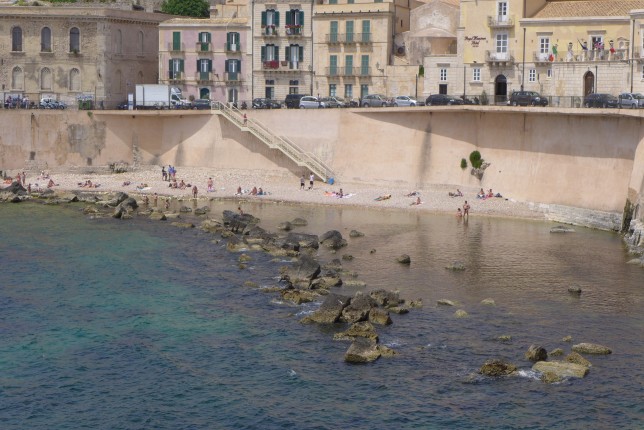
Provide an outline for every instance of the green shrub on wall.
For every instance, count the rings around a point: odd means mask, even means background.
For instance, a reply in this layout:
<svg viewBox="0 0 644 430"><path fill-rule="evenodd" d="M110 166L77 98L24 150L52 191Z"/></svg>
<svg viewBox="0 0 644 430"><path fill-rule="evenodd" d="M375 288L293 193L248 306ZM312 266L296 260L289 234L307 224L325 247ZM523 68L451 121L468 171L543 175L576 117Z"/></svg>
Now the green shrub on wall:
<svg viewBox="0 0 644 430"><path fill-rule="evenodd" d="M479 151L474 151L470 154L469 159L471 164L473 168L478 169L480 168L483 162L483 160Z"/></svg>
<svg viewBox="0 0 644 430"><path fill-rule="evenodd" d="M482 106L483 105L488 105L489 103L488 95L487 94L485 90L483 90L481 94L480 101Z"/></svg>
<svg viewBox="0 0 644 430"><path fill-rule="evenodd" d="M461 169L466 169L468 167L467 160L464 158L462 158L461 161L461 166L460 164Z"/></svg>

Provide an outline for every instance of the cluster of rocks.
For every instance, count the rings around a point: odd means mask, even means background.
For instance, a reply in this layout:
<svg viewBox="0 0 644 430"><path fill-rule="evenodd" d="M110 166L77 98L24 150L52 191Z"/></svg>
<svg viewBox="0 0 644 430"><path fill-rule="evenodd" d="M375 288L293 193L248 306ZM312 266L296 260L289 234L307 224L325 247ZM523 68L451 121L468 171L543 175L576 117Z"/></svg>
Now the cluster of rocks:
<svg viewBox="0 0 644 430"><path fill-rule="evenodd" d="M553 383L560 382L568 378L582 378L587 375L592 364L581 354L592 355L605 355L613 353L610 349L602 345L589 343L581 343L572 346L572 351L562 360L556 360L548 361L548 357L561 356L565 354L562 348L558 348L548 353L545 348L539 345L531 345L525 353L524 358L529 361L533 362L532 370L539 373L542 381L548 383ZM485 361L479 370L479 373L486 376L494 377L515 375L519 369L516 365L505 360L496 358ZM567 337L562 340L568 342L572 341L572 338Z"/></svg>

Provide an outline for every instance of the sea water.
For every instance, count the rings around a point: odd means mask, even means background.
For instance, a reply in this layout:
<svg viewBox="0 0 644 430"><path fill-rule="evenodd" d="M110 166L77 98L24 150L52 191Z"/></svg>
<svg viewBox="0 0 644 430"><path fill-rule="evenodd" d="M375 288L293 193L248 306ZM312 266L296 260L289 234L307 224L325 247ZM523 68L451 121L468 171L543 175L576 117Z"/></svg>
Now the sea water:
<svg viewBox="0 0 644 430"><path fill-rule="evenodd" d="M405 315L392 315L393 325L378 328L380 340L400 354L365 365L350 365L342 360L349 343L331 340L338 328L299 324L299 319L318 304L290 305L262 289L278 285L279 267L288 263L261 253L250 253L252 260L242 270L235 255L205 232L137 218L127 221L88 218L80 213L81 206L22 205L0 205L0 429L476 429L607 428L638 429L644 425L643 327L644 270L626 263L629 259L617 234L578 228L574 234L550 234L550 223L471 216L467 223L450 216L407 211L377 211L268 204L248 205L245 210L261 218L263 227L274 231L280 222L302 216L310 223L296 231L318 234L333 228L342 232L350 244L338 252L318 251L321 262L352 254L342 265L368 284L366 288L338 288L337 293L353 294L356 290L397 289L404 299L423 299L424 306ZM551 385L542 383L522 356L532 343L569 352L572 345L561 340L570 334L574 343L593 342L612 347L612 355L588 357L593 365L587 377ZM475 374L488 358L504 358L520 366L519 376L494 379ZM444 269L457 259L467 266L462 273ZM403 252L411 256L411 266L398 265L394 259ZM216 217L231 204L211 203L212 216ZM436 306L438 299L452 299L458 307ZM582 287L579 298L567 293L570 286ZM364 237L348 238L350 229L362 230ZM468 318L454 318L456 308L468 311ZM496 306L481 305L484 298L493 298ZM511 342L497 341L500 335L511 335Z"/></svg>

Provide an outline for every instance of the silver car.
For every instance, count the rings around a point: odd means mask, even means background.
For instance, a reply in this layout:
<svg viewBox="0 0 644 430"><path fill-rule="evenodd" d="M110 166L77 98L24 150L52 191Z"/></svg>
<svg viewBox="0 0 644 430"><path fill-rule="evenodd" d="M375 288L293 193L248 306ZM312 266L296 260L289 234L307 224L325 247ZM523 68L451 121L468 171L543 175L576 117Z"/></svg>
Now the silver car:
<svg viewBox="0 0 644 430"><path fill-rule="evenodd" d="M322 101L316 97L312 96L305 96L300 99L299 106L300 109L325 108L326 104Z"/></svg>
<svg viewBox="0 0 644 430"><path fill-rule="evenodd" d="M640 94L626 93L621 93L619 96L619 106L622 108L628 108L635 109L640 107L640 101L637 96Z"/></svg>
<svg viewBox="0 0 644 430"><path fill-rule="evenodd" d="M398 96L394 98L394 105L397 107L403 107L418 106L420 105L418 101L414 98L410 96Z"/></svg>

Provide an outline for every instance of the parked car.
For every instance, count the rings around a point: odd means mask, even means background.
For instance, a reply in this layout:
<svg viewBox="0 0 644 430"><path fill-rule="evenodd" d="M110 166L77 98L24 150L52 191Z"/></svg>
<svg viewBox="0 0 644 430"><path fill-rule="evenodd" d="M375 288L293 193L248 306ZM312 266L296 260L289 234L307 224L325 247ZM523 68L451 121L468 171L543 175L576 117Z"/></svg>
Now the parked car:
<svg viewBox="0 0 644 430"><path fill-rule="evenodd" d="M346 103L345 100L339 97L332 96L330 97L322 98L321 101L325 104L327 108L341 108L346 107Z"/></svg>
<svg viewBox="0 0 644 430"><path fill-rule="evenodd" d="M207 99L197 99L192 102L192 109L195 110L207 110L211 109L211 100Z"/></svg>
<svg viewBox="0 0 644 430"><path fill-rule="evenodd" d="M359 104L363 107L383 107L388 105L389 101L385 96L378 94L372 94L364 96Z"/></svg>
<svg viewBox="0 0 644 430"><path fill-rule="evenodd" d="M299 107L300 109L323 108L327 107L326 104L316 97L312 96L305 96L300 99Z"/></svg>
<svg viewBox="0 0 644 430"><path fill-rule="evenodd" d="M116 108L116 109L121 110L128 110L129 108L128 100L123 102L119 103Z"/></svg>
<svg viewBox="0 0 644 430"><path fill-rule="evenodd" d="M602 93L591 93L585 97L583 102L583 106L587 108L595 107L612 108L617 108L619 105L619 99L613 95Z"/></svg>
<svg viewBox="0 0 644 430"><path fill-rule="evenodd" d="M290 109L295 108L299 108L300 106L300 100L306 95L298 94L288 94L285 99L285 106Z"/></svg>
<svg viewBox="0 0 644 430"><path fill-rule="evenodd" d="M642 97L640 94L634 93L623 93L618 96L619 100L619 106L622 108L629 108L634 109L640 107L640 100L637 96Z"/></svg>
<svg viewBox="0 0 644 430"><path fill-rule="evenodd" d="M252 102L252 108L255 109L279 109L282 107L281 103L275 100L273 100L269 98L255 98Z"/></svg>
<svg viewBox="0 0 644 430"><path fill-rule="evenodd" d="M547 106L548 102L547 98L543 97L539 93L532 91L513 91L508 101L508 104L514 106Z"/></svg>
<svg viewBox="0 0 644 430"><path fill-rule="evenodd" d="M460 97L447 95L443 94L432 94L427 98L425 102L426 106L439 105L463 105L464 101Z"/></svg>
<svg viewBox="0 0 644 430"><path fill-rule="evenodd" d="M419 102L414 98L410 96L404 96L400 95L402 96L398 96L393 99L394 106L399 107L419 106L424 104L425 103Z"/></svg>

